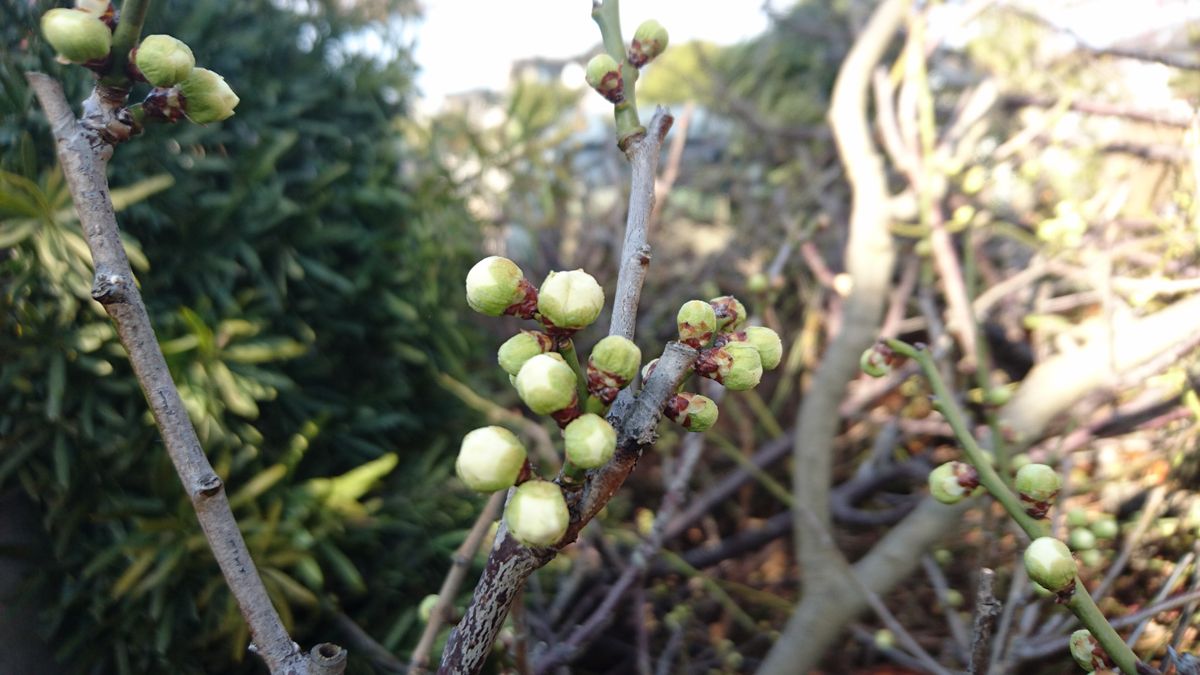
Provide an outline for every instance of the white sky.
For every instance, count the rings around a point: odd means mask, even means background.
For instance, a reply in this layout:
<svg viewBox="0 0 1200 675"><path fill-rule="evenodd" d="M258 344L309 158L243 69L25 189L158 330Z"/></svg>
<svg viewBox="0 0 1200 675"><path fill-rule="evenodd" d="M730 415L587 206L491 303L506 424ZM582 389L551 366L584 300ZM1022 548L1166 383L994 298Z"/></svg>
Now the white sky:
<svg viewBox="0 0 1200 675"><path fill-rule="evenodd" d="M446 94L479 88L504 89L512 61L533 56L560 58L580 54L600 41L599 29L590 16L592 0L423 0L424 19L412 27L416 61L421 70L416 81L427 106L437 107ZM673 45L699 39L728 45L755 36L769 25L760 0L625 0L621 6L623 37L628 41L639 22L653 17L666 27Z"/></svg>

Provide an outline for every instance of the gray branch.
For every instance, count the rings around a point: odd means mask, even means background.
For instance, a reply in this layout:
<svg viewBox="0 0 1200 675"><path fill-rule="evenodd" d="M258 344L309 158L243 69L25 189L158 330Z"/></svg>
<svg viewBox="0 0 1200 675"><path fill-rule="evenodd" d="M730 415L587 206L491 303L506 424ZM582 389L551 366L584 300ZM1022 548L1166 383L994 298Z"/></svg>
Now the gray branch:
<svg viewBox="0 0 1200 675"><path fill-rule="evenodd" d="M313 650L322 657L319 662L303 654L287 633L263 585L233 515L222 482L209 463L174 384L159 346L121 241L111 201L106 174L107 159L113 148L99 133L84 126L75 117L58 83L42 73L25 74L48 118L57 146L57 152L92 256L95 273L92 294L111 317L162 436L168 454L191 501L208 543L250 629L254 651L264 660L272 674L335 674L339 657L344 670L345 651L335 645L323 644Z"/></svg>

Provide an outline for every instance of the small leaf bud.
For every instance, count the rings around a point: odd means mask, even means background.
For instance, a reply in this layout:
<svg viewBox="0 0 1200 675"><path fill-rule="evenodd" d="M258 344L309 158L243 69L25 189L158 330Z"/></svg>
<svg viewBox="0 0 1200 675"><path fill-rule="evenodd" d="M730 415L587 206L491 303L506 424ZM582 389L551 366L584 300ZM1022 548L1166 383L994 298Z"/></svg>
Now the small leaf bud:
<svg viewBox="0 0 1200 675"><path fill-rule="evenodd" d="M547 353L553 349L553 339L548 335L539 331L523 330L510 338L501 345L497 354L497 360L500 367L511 376L516 376L526 361L536 355Z"/></svg>
<svg viewBox="0 0 1200 675"><path fill-rule="evenodd" d="M569 407L577 401L576 378L570 366L557 354L540 354L527 360L516 377L516 385L519 396L532 411L538 414L551 414Z"/></svg>
<svg viewBox="0 0 1200 675"><path fill-rule="evenodd" d="M683 304L677 314L677 323L680 342L688 345L696 349L702 349L710 342L717 328L717 317L712 305L700 300L692 300Z"/></svg>
<svg viewBox="0 0 1200 675"><path fill-rule="evenodd" d="M746 289L752 293L758 294L766 292L770 286L770 281L767 275L761 272L758 272L751 275L746 282Z"/></svg>
<svg viewBox="0 0 1200 675"><path fill-rule="evenodd" d="M716 348L712 348L702 351L695 365L696 373L715 380L731 390L737 391L751 389L760 382L763 370L762 362L758 350L748 343L733 341Z"/></svg>
<svg viewBox="0 0 1200 675"><path fill-rule="evenodd" d="M1035 518L1043 518L1053 504L1061 487L1061 478L1052 468L1044 464L1031 463L1021 467L1016 473L1014 484L1022 505L1025 509L1027 514Z"/></svg>
<svg viewBox="0 0 1200 675"><path fill-rule="evenodd" d="M558 485L552 482L541 480L530 480L518 486L505 509L505 521L511 534L520 542L529 546L549 546L561 539L568 529L570 516L564 497Z"/></svg>
<svg viewBox="0 0 1200 675"><path fill-rule="evenodd" d="M521 302L526 297L522 284L524 277L522 270L511 260L498 256L491 256L478 261L466 275L466 292L468 304L474 311L491 316L502 316L511 307Z"/></svg>
<svg viewBox="0 0 1200 675"><path fill-rule="evenodd" d="M718 418L719 411L716 402L709 398L698 394L682 392L668 401L664 411L667 417L691 432L704 432L713 426Z"/></svg>
<svg viewBox="0 0 1200 675"><path fill-rule="evenodd" d="M641 379L644 384L651 376L659 360L657 357L644 365L641 371Z"/></svg>
<svg viewBox="0 0 1200 675"><path fill-rule="evenodd" d="M882 342L878 342L864 351L860 357L860 368L866 375L876 378L883 377L891 373L897 359L894 351Z"/></svg>
<svg viewBox="0 0 1200 675"><path fill-rule="evenodd" d="M618 104L624 101L623 80L619 65L613 57L606 53L601 53L590 59L586 67L586 72L585 76L587 83L607 100L614 104Z"/></svg>
<svg viewBox="0 0 1200 675"><path fill-rule="evenodd" d="M1024 562L1027 573L1030 579L1050 591L1057 593L1067 592L1073 588L1077 571L1077 566L1069 548L1061 541L1052 537L1040 537L1032 542L1024 553Z"/></svg>
<svg viewBox="0 0 1200 675"><path fill-rule="evenodd" d="M622 336L614 335L603 338L594 346L587 365L588 392L607 405L612 403L621 389L630 383L637 374L641 361L641 351L634 342Z"/></svg>
<svg viewBox="0 0 1200 675"><path fill-rule="evenodd" d="M41 18L41 29L45 38L63 60L73 63L82 63L107 58L112 44L112 30L97 16L85 11L63 8L55 8L47 11Z"/></svg>
<svg viewBox="0 0 1200 675"><path fill-rule="evenodd" d="M424 597L418 607L418 615L422 623L428 623L433 616L433 612L437 605L439 598L439 594L429 594Z"/></svg>
<svg viewBox="0 0 1200 675"><path fill-rule="evenodd" d="M748 316L745 307L738 299L731 295L725 295L709 301L713 308L717 319L717 331L722 333L738 331L744 324Z"/></svg>
<svg viewBox="0 0 1200 675"><path fill-rule="evenodd" d="M605 302L604 292L593 276L579 269L571 271L550 272L539 289L537 306L543 322L551 333L572 333L593 323L599 315Z"/></svg>
<svg viewBox="0 0 1200 675"><path fill-rule="evenodd" d="M928 482L931 494L936 500L944 504L954 504L960 502L979 486L979 479L977 471L973 466L965 462L957 461L952 461L942 464L931 471L928 477Z"/></svg>
<svg viewBox="0 0 1200 675"><path fill-rule="evenodd" d="M667 30L658 22L654 20L646 20L639 25L634 34L628 56L629 63L636 68L640 68L661 54L668 47L669 37Z"/></svg>
<svg viewBox="0 0 1200 675"><path fill-rule="evenodd" d="M603 466L613 457L616 445L616 432L608 421L598 415L589 413L580 416L568 424L564 430L565 453L569 461L576 466L583 469L593 469Z"/></svg>
<svg viewBox="0 0 1200 675"><path fill-rule="evenodd" d="M229 86L222 76L210 70L202 68L193 68L189 76L177 85L184 97L184 106L188 117L193 123L204 124L221 121L232 116L240 99Z"/></svg>
<svg viewBox="0 0 1200 675"><path fill-rule="evenodd" d="M1087 629L1080 629L1073 632L1069 639L1070 651L1077 664L1084 670L1092 673L1098 669L1110 667L1107 656L1103 649L1098 642Z"/></svg>
<svg viewBox="0 0 1200 675"><path fill-rule="evenodd" d="M171 87L187 78L195 66L195 60L191 49L183 42L171 36L162 34L146 36L137 48L135 54L135 65L148 82L155 87Z"/></svg>
<svg viewBox="0 0 1200 675"><path fill-rule="evenodd" d="M456 474L469 489L481 492L492 492L510 487L515 483L525 465L527 454L525 448L512 432L497 426L488 426L471 431L463 437L456 463Z"/></svg>

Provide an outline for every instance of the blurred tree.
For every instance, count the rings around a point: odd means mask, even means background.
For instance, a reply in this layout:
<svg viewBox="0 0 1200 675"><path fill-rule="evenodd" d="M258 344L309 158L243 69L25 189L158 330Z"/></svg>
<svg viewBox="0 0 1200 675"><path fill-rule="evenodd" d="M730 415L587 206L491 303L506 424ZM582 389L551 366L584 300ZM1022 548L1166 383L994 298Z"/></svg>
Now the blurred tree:
<svg viewBox="0 0 1200 675"><path fill-rule="evenodd" d="M161 342L205 449L229 484L232 503L268 587L298 641L317 634L354 644L335 629L348 614L392 651L413 643L420 627L415 604L438 580L475 509L470 499L442 489L449 476L448 432L464 422L460 404L435 385L438 370L462 376L473 345L459 318L461 281L474 225L448 180L399 141L396 124L405 111L412 69L405 52L377 58L354 49L364 31L386 31L352 6L330 0L286 7L264 0L237 2L154 2L146 33L169 32L195 46L198 61L224 74L242 96L236 117L221 125L156 128L118 150L111 177L127 240ZM245 657L246 629L206 548L106 317L90 297L90 262L44 126L21 75L27 69L46 70L65 82L70 99L79 100L89 83L84 72L55 65L34 27L49 3L5 3L0 30L0 262L2 273L0 348L8 356L0 368L0 489L21 488L39 506L51 546L38 564L37 581L53 598L43 613L55 653L78 673L249 672L259 667ZM354 659L353 671L370 672L368 659Z"/></svg>

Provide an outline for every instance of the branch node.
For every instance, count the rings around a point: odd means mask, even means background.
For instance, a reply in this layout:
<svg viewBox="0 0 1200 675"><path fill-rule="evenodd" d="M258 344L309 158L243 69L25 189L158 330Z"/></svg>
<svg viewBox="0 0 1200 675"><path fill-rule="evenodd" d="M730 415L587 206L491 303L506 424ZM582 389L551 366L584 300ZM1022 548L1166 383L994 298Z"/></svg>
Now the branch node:
<svg viewBox="0 0 1200 675"><path fill-rule="evenodd" d="M97 269L94 279L91 296L102 305L119 304L126 302L128 297L128 290L132 285L131 280L122 275L114 273L107 273Z"/></svg>
<svg viewBox="0 0 1200 675"><path fill-rule="evenodd" d="M219 493L223 487L223 483L219 477L215 474L211 474L201 479L202 480L198 483L196 492L200 495L207 498L212 497Z"/></svg>

